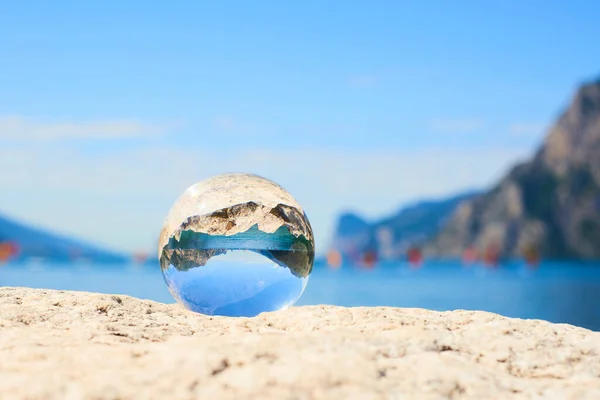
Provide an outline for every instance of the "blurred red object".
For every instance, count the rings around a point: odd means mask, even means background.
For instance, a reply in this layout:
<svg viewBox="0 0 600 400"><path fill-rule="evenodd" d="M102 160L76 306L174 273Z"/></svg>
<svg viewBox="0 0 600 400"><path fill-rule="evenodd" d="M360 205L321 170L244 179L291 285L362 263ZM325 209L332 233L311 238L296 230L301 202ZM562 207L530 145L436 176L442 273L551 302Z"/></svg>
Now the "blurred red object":
<svg viewBox="0 0 600 400"><path fill-rule="evenodd" d="M488 245L485 249L483 256L483 261L486 266L491 267L497 267L499 263L500 254L500 250L498 245L494 244L490 245Z"/></svg>
<svg viewBox="0 0 600 400"><path fill-rule="evenodd" d="M471 246L464 250L462 256L462 260L465 265L469 265L475 263L477 260L479 255L477 250L475 247Z"/></svg>
<svg viewBox="0 0 600 400"><path fill-rule="evenodd" d="M416 268L421 266L423 259L422 251L417 247L413 246L408 249L407 254L407 258L412 267Z"/></svg>
<svg viewBox="0 0 600 400"><path fill-rule="evenodd" d="M5 242L0 242L0 262L5 262L9 260L17 257L20 252L20 247L17 242L7 241Z"/></svg>
<svg viewBox="0 0 600 400"><path fill-rule="evenodd" d="M364 255L362 259L362 266L370 269L374 267L377 262L377 256L376 252L372 251L367 251Z"/></svg>

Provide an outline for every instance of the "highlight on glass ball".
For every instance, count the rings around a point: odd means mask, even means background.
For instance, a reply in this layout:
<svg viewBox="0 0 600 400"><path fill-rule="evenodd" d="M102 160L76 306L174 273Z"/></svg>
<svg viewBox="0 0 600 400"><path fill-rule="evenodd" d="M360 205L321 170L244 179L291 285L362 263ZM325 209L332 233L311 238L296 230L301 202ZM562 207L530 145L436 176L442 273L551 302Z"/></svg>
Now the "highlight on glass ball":
<svg viewBox="0 0 600 400"><path fill-rule="evenodd" d="M161 269L168 288L175 299L189 310L209 315L240 316L255 316L263 312L285 309L294 304L301 296L305 288L314 263L314 239L311 226L302 208L290 193L274 182L259 176L250 174L235 173L216 176L191 186L179 198L168 213L160 235L158 253Z"/></svg>

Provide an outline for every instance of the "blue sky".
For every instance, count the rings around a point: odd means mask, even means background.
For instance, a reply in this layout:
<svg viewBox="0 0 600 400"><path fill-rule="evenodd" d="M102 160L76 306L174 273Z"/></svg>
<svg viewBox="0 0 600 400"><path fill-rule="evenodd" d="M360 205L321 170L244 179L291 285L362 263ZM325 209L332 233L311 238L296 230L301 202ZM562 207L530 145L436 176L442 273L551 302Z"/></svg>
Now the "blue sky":
<svg viewBox="0 0 600 400"><path fill-rule="evenodd" d="M124 250L152 249L163 219L175 198L190 184L218 173L240 170L257 173L276 180L291 191L305 207L315 229L320 250L324 250L337 213L348 208L373 218L392 212L407 202L492 184L512 163L527 156L543 138L544 131L566 104L579 83L600 76L599 23L600 3L593 1L436 1L253 1L93 2L0 1L0 186L0 212Z"/></svg>

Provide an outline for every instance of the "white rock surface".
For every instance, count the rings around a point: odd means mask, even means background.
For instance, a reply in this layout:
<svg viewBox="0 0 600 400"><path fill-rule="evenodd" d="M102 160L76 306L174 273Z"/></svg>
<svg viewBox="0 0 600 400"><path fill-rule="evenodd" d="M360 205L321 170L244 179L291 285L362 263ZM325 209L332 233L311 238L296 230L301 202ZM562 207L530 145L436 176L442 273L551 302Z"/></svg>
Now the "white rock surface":
<svg viewBox="0 0 600 400"><path fill-rule="evenodd" d="M552 324L544 321L511 319L485 312L458 311L442 313L418 309L318 307L299 307L251 318L207 317L189 312L180 307L122 296L16 288L0 288L0 399L388 399L600 399L600 334L572 326Z"/></svg>

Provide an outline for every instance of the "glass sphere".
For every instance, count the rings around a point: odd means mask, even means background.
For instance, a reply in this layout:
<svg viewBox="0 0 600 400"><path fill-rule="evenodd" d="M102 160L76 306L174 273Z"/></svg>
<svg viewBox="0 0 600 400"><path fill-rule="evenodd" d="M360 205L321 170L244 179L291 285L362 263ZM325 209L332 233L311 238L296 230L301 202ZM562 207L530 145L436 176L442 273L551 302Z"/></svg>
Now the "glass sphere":
<svg viewBox="0 0 600 400"><path fill-rule="evenodd" d="M304 291L314 263L314 239L311 226L301 206L285 189L271 181L256 175L236 173L216 176L189 187L175 203L169 212L160 235L158 254L162 273L171 293L180 304L193 311L210 315L243 316L254 316L262 312L284 309L294 304Z"/></svg>

